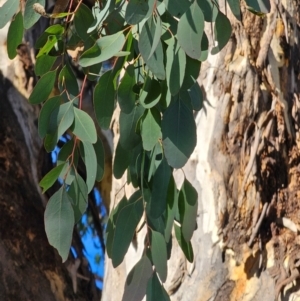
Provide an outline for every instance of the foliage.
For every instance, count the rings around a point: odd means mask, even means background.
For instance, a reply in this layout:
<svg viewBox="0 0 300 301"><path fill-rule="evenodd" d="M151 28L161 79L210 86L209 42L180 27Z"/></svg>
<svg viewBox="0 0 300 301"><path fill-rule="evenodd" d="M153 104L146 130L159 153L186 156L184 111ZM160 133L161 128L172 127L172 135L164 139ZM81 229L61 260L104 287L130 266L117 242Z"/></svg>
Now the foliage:
<svg viewBox="0 0 300 301"><path fill-rule="evenodd" d="M127 169L127 182L132 184L137 190L128 200L125 196L118 205L112 209L107 226L107 252L115 268L122 262L138 226L147 226L144 254L127 277L123 300L141 300L146 293L148 300L170 300L163 286L167 276L167 261L170 257L171 233L173 224L176 238L188 261L193 261L194 256L191 241L196 224L198 197L195 189L186 178L180 189L176 187L173 177L173 170L183 168L196 146L196 128L193 111L202 109L203 96L197 79L202 61L206 60L211 48L211 54L216 54L226 45L231 35L231 25L226 15L221 12L217 1L203 0L116 0L96 1L92 10L81 2L75 7L69 6L69 13L47 14L44 8L45 0L27 0L24 11L19 12L19 0L8 0L0 9L0 29L13 17L8 33L8 54L11 59L17 55L16 48L22 41L23 31L34 25L41 16L59 20L49 26L36 42L37 56L35 72L40 77L28 101L33 104L42 104L38 129L46 150L50 152L54 149L61 135L67 132L72 139L61 149L56 166L39 182L44 192L52 186L58 178L62 179L62 186L49 200L45 213L45 227L49 242L57 249L63 260L67 260L74 225L86 209L88 194L92 189L96 180L101 180L104 170L104 148L98 138L94 120L83 109L83 92L87 81L94 82L93 97L96 120L102 129L109 129L116 105L120 106L120 137L116 150L113 170L115 178L121 178ZM265 0L247 0L248 9L256 13L267 12L270 4ZM209 46L208 39L204 30L205 22L210 22L214 28L214 45ZM228 0L228 4L237 19L241 18L239 0ZM112 68L99 77L102 64L108 60L113 60ZM76 67L85 75L80 88L74 71ZM77 171L79 162L84 162L86 172L84 176ZM81 54L71 58L70 52ZM59 92L53 95L54 88L58 88Z"/></svg>

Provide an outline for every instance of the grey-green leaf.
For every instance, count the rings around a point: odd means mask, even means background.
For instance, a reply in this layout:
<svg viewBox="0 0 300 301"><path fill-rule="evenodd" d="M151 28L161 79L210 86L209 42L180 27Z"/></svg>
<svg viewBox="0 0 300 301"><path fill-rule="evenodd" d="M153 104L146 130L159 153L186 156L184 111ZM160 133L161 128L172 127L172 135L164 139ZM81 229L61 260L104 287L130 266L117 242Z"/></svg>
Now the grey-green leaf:
<svg viewBox="0 0 300 301"><path fill-rule="evenodd" d="M94 122L90 116L85 112L74 107L74 121L71 130L75 136L76 136L82 141L86 141L92 143L96 143L97 139L97 134Z"/></svg>
<svg viewBox="0 0 300 301"><path fill-rule="evenodd" d="M44 216L45 224L45 229L49 243L58 250L59 255L62 257L63 263L67 260L71 245L72 236L74 224L74 215L70 199L66 191L64 186L63 186L52 196L47 204Z"/></svg>
<svg viewBox="0 0 300 301"><path fill-rule="evenodd" d="M97 168L96 181L101 181L104 175L105 167L105 154L103 144L100 138L99 137L97 141L94 145L94 147L97 159Z"/></svg>
<svg viewBox="0 0 300 301"><path fill-rule="evenodd" d="M146 301L170 301L170 297L169 296L162 285L161 284L158 278L156 272L155 274L154 272L152 277L148 282L146 296Z"/></svg>
<svg viewBox="0 0 300 301"><path fill-rule="evenodd" d="M148 1L132 0L130 0L128 3L125 14L125 21L129 24L134 25L140 23L146 16L148 12L149 8L149 6Z"/></svg>
<svg viewBox="0 0 300 301"><path fill-rule="evenodd" d="M170 166L175 168L179 168L183 167L192 153L196 145L196 125L194 120L193 113L190 109L184 102L179 99L174 101L166 110L164 113L162 123L163 145L165 151L165 155Z"/></svg>
<svg viewBox="0 0 300 301"><path fill-rule="evenodd" d="M177 18L180 18L187 10L190 7L191 3L189 0L164 0L164 2L166 6L166 8L171 15Z"/></svg>
<svg viewBox="0 0 300 301"><path fill-rule="evenodd" d="M43 189L43 193L45 193L49 188L53 186L53 185L57 180L59 176L65 165L66 164L60 164L47 173L40 182L39 184Z"/></svg>
<svg viewBox="0 0 300 301"><path fill-rule="evenodd" d="M80 146L80 153L86 167L86 182L88 189L88 193L93 189L96 178L97 172L97 159L93 145L89 142L85 141L81 141Z"/></svg>
<svg viewBox="0 0 300 301"><path fill-rule="evenodd" d="M178 26L178 30L177 35L179 44L186 53L186 54L192 58L199 60L201 55L201 42L204 29L204 18L202 10L199 6L197 1L194 1L192 4L180 19Z"/></svg>
<svg viewBox="0 0 300 301"><path fill-rule="evenodd" d="M166 281L168 269L167 268L167 253L166 242L163 235L160 233L156 231L151 231L151 249L152 259L155 266L157 272L162 282Z"/></svg>
<svg viewBox="0 0 300 301"><path fill-rule="evenodd" d="M100 78L94 90L94 107L96 116L98 123L102 129L109 129L111 120L113 114L115 103L115 90L113 82L113 76L112 69L103 74Z"/></svg>
<svg viewBox="0 0 300 301"><path fill-rule="evenodd" d="M152 275L153 272L151 263L148 257L145 254L132 269L128 275L125 284L124 293L121 301L142 301L142 300L146 293L147 285L148 281ZM155 301L159 301L158 299Z"/></svg>
<svg viewBox="0 0 300 301"><path fill-rule="evenodd" d="M187 243L184 239L183 235L181 231L181 227L174 223L175 235L179 245L180 246L188 261L192 263L194 259L194 257L192 245L190 241Z"/></svg>
<svg viewBox="0 0 300 301"><path fill-rule="evenodd" d="M46 55L42 55L36 59L35 70L35 75L40 76L44 75L46 73L50 70L57 58L58 57Z"/></svg>
<svg viewBox="0 0 300 301"><path fill-rule="evenodd" d="M35 12L33 8L33 4L39 4L44 7L45 7L45 0L27 0L26 3L24 13L24 27L25 29L29 29L31 27L40 19L41 15ZM12 1L10 0L9 0L7 1Z"/></svg>
<svg viewBox="0 0 300 301"><path fill-rule="evenodd" d="M0 8L0 29L4 27L11 19L18 9L20 4L20 1L18 0L7 0Z"/></svg>
<svg viewBox="0 0 300 301"><path fill-rule="evenodd" d="M236 18L240 21L241 21L240 3L240 1L238 0L227 0L227 1L232 12Z"/></svg>

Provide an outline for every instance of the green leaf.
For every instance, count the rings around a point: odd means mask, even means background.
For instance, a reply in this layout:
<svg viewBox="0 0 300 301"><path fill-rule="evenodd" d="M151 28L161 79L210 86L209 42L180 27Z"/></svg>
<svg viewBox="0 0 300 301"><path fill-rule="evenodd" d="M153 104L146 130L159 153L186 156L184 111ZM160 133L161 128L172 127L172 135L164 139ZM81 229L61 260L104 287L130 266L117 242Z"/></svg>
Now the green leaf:
<svg viewBox="0 0 300 301"><path fill-rule="evenodd" d="M165 158L161 161L161 162L156 171L153 178L151 201L147 204L149 209L148 211L150 215L154 218L157 218L162 215L165 211L167 207L167 195L169 183L172 171Z"/></svg>
<svg viewBox="0 0 300 301"><path fill-rule="evenodd" d="M158 278L156 272L155 274L154 272L152 277L148 282L146 296L147 296L146 301L170 301L170 298L164 288L161 284Z"/></svg>
<svg viewBox="0 0 300 301"><path fill-rule="evenodd" d="M131 156L131 152L124 149L123 148L120 143L119 141L116 148L116 149L114 161L113 166L113 174L116 179L118 179L122 178L123 175L130 163Z"/></svg>
<svg viewBox="0 0 300 301"><path fill-rule="evenodd" d="M186 57L185 53L174 38L172 38L169 43L166 54L167 59L166 68L166 73L167 81L170 91L171 95L176 95L179 91L184 79L186 66Z"/></svg>
<svg viewBox="0 0 300 301"><path fill-rule="evenodd" d="M227 0L227 1L232 12L235 17L240 21L241 21L240 3L240 1L238 0Z"/></svg>
<svg viewBox="0 0 300 301"><path fill-rule="evenodd" d="M76 151L76 147L74 148L74 138L65 143L60 150L57 159L57 165L59 165L67 161L68 160L70 160L70 157L74 149L75 149ZM73 160L73 165L75 165L76 166L78 162L78 158L74 157Z"/></svg>
<svg viewBox="0 0 300 301"><path fill-rule="evenodd" d="M155 266L157 272L162 282L165 282L167 278L167 271L168 273L167 264L167 255L166 242L163 235L160 233L155 231L151 231L151 249L152 259Z"/></svg>
<svg viewBox="0 0 300 301"><path fill-rule="evenodd" d="M67 64L64 66L59 74L58 81L59 88L62 93L66 89L68 93L70 98L72 98L78 95L79 93L79 89L77 79L69 63L65 63Z"/></svg>
<svg viewBox="0 0 300 301"><path fill-rule="evenodd" d="M178 26L178 30L177 35L179 44L186 53L186 54L192 58L199 60L201 55L201 43L198 42L201 41L204 29L204 17L201 9L199 6L197 1L194 1L187 11L183 15L180 19Z"/></svg>
<svg viewBox="0 0 300 301"><path fill-rule="evenodd" d="M48 55L49 53L57 43L58 41L58 37L54 35L49 35L47 39L47 41L45 45L41 48L37 56L37 58L38 58L44 55Z"/></svg>
<svg viewBox="0 0 300 301"><path fill-rule="evenodd" d="M188 56L186 56L186 62L184 79L181 88L181 90L187 90L193 86L197 80L198 77L200 72L201 62L198 60L193 59Z"/></svg>
<svg viewBox="0 0 300 301"><path fill-rule="evenodd" d="M37 83L32 92L29 98L29 103L34 104L39 104L45 101L48 97L53 89L56 77L56 70L53 71L50 71L42 76Z"/></svg>
<svg viewBox="0 0 300 301"><path fill-rule="evenodd" d="M148 12L149 8L149 6L148 1L133 0L129 0L126 10L125 15L125 19L126 23L133 25L140 23L146 16Z"/></svg>
<svg viewBox="0 0 300 301"><path fill-rule="evenodd" d="M143 203L142 198L138 190L135 194L133 194L129 200L129 204L123 207L118 216L116 223L115 233L112 246L112 263L115 268L122 262L125 255L131 242L137 226L143 214Z"/></svg>
<svg viewBox="0 0 300 301"><path fill-rule="evenodd" d="M88 195L86 183L84 181L78 173L75 173L75 178L70 187L68 193L69 196L72 201L72 205L74 213L74 218L76 224L79 221L86 210L87 209Z"/></svg>
<svg viewBox="0 0 300 301"><path fill-rule="evenodd" d="M44 33L40 36L36 42L35 47L35 48L39 49L43 47L46 43L48 41L48 37L51 35L54 35L58 37L58 38L62 36L65 30L63 26L59 24L55 24L47 28Z"/></svg>
<svg viewBox="0 0 300 301"><path fill-rule="evenodd" d="M76 12L74 18L74 23L75 29L79 37L84 41L88 40L90 38L90 34L87 33L88 30L91 24L93 23L94 19L92 12L86 5L81 3Z"/></svg>
<svg viewBox="0 0 300 301"><path fill-rule="evenodd" d="M60 96L56 96L47 100L43 106L40 112L38 126L38 132L40 137L43 138L46 136L51 115L54 110L59 108L61 102L61 98Z"/></svg>
<svg viewBox="0 0 300 301"><path fill-rule="evenodd" d="M43 56L38 57L36 61L35 68L35 75L37 76L41 76L48 72L56 61L57 57L48 55L41 55Z"/></svg>
<svg viewBox="0 0 300 301"><path fill-rule="evenodd" d="M24 14L24 27L25 29L29 29L31 27L40 19L41 15L35 12L33 8L33 4L39 4L44 7L45 7L45 0L27 0L26 2ZM10 1L12 0L8 0Z"/></svg>
<svg viewBox="0 0 300 301"><path fill-rule="evenodd" d="M206 22L215 22L216 17L219 10L218 9L218 8L214 2L209 0L197 0L198 4L202 11Z"/></svg>
<svg viewBox="0 0 300 301"><path fill-rule="evenodd" d="M68 130L72 124L74 120L74 110L73 101L72 103L71 101L61 105L57 108L55 108L51 114L49 122L49 125L47 133L50 134L57 132L57 142L61 135L62 135L66 132L67 128Z"/></svg>
<svg viewBox="0 0 300 301"><path fill-rule="evenodd" d="M104 175L105 169L105 154L103 144L100 138L98 138L96 143L93 145L94 147L97 159L97 169L96 180L97 182L101 181Z"/></svg>
<svg viewBox="0 0 300 301"><path fill-rule="evenodd" d="M154 31L153 41L148 59L153 55L160 41L161 36L162 32L162 25L161 20L159 15L157 15L156 18L155 33ZM155 25L155 18L153 18L153 21Z"/></svg>
<svg viewBox="0 0 300 301"><path fill-rule="evenodd" d="M203 107L203 96L202 91L198 83L199 82L195 82L195 83L188 91L191 101L193 108L193 110L198 111Z"/></svg>
<svg viewBox="0 0 300 301"><path fill-rule="evenodd" d="M109 129L114 109L115 105L115 90L113 82L113 78L112 69L103 74L100 78L94 90L94 105L96 117L98 123L102 129Z"/></svg>
<svg viewBox="0 0 300 301"><path fill-rule="evenodd" d="M86 67L100 63L108 60L117 54L123 47L125 43L125 39L124 35L122 31L121 31L114 34L102 37L99 38L93 46L82 54L79 60L79 64L83 67Z"/></svg>
<svg viewBox="0 0 300 301"><path fill-rule="evenodd" d="M71 245L72 235L74 224L74 215L70 199L66 191L64 186L63 186L52 196L47 204L44 217L45 221L45 229L49 243L58 250L59 255L62 257L63 263L67 260Z"/></svg>
<svg viewBox="0 0 300 301"><path fill-rule="evenodd" d="M164 61L164 57L162 45L161 41L159 40L156 48L153 54L149 59L149 57L154 40L156 28L156 26L153 18L149 18L147 22L144 25L140 34L139 40L138 44L139 50L143 59L153 74L159 79L164 80L165 78Z"/></svg>
<svg viewBox="0 0 300 301"><path fill-rule="evenodd" d="M181 231L181 227L177 225L174 222L175 235L179 245L180 246L188 261L192 263L194 259L193 249L192 246L191 242L189 242L187 243L184 239L183 235Z"/></svg>
<svg viewBox="0 0 300 301"><path fill-rule="evenodd" d="M215 40L216 40L218 44L211 51L212 55L216 54L223 49L230 39L232 30L230 22L226 16L222 13L219 10L215 23L214 32Z"/></svg>
<svg viewBox="0 0 300 301"><path fill-rule="evenodd" d="M11 19L15 13L16 13L19 8L20 2L19 0L7 0L0 8L0 29L4 27Z"/></svg>
<svg viewBox="0 0 300 301"><path fill-rule="evenodd" d="M179 193L178 204L180 219L182 225L181 230L185 241L188 242L192 237L194 231L196 227L196 223L198 204L198 196L197 192L186 178Z"/></svg>
<svg viewBox="0 0 300 301"><path fill-rule="evenodd" d="M260 12L266 14L270 12L270 1L268 0L246 0L246 3L249 7L250 8L256 12Z"/></svg>
<svg viewBox="0 0 300 301"><path fill-rule="evenodd" d="M39 185L42 187L43 191L42 193L45 193L49 188L53 186L53 185L57 180L59 176L65 165L66 164L62 164L55 167L43 177L44 178L40 181Z"/></svg>
<svg viewBox="0 0 300 301"><path fill-rule="evenodd" d="M121 301L141 301L146 294L147 284L153 272L151 263L148 257L145 254L132 269L128 275L125 284L124 293ZM160 301L158 298L156 301Z"/></svg>
<svg viewBox="0 0 300 301"><path fill-rule="evenodd" d="M92 143L96 143L97 139L97 134L94 122L90 116L85 112L74 107L74 121L71 130L75 136L76 136L82 141L84 141Z"/></svg>
<svg viewBox="0 0 300 301"><path fill-rule="evenodd" d="M87 32L88 33L90 33L101 26L103 22L108 15L109 13L109 9L111 5L111 0L107 0L105 5L103 9L100 8L99 2L95 2L95 4L93 8L93 14L95 18L93 22L90 26Z"/></svg>
<svg viewBox="0 0 300 301"><path fill-rule="evenodd" d="M120 106L121 111L127 114L129 114L134 108L136 100L136 95L133 91L133 88L136 83L134 70L134 66L131 64L129 65L128 65L125 71L124 75L121 80L121 82L118 88L117 95L118 102Z"/></svg>
<svg viewBox="0 0 300 301"><path fill-rule="evenodd" d="M133 110L129 114L125 114L125 113L121 111L120 116L119 123L120 121L120 138L119 142L124 149L129 151L133 149L139 143L141 139L139 135L137 134L136 133L136 126L139 119L143 114L144 110L143 106L139 105L136 105Z"/></svg>
<svg viewBox="0 0 300 301"><path fill-rule="evenodd" d="M168 12L173 16L177 18L179 18L187 11L191 4L192 3L188 0L164 0L165 5Z"/></svg>
<svg viewBox="0 0 300 301"><path fill-rule="evenodd" d="M150 164L148 172L148 181L149 183L151 179L155 172L157 167L158 167L162 160L162 147L160 143L158 142L157 142L150 155Z"/></svg>
<svg viewBox="0 0 300 301"><path fill-rule="evenodd" d="M201 53L200 60L201 62L206 60L208 56L209 52L208 50L209 46L209 42L207 37L204 31L203 34L201 42Z"/></svg>
<svg viewBox="0 0 300 301"><path fill-rule="evenodd" d="M148 109L143 120L141 128L141 133L143 144L143 148L146 150L151 151L155 145L161 137L161 117L159 111L155 108L151 108L153 109Z"/></svg>
<svg viewBox="0 0 300 301"><path fill-rule="evenodd" d="M7 36L7 51L9 59L13 60L17 54L16 48L22 43L23 33L24 32L23 25L23 19L22 14L23 13L19 12L12 21L9 27L9 28ZM12 0L8 1L9 2ZM0 16L1 18L1 13Z"/></svg>
<svg viewBox="0 0 300 301"><path fill-rule="evenodd" d="M85 141L81 141L80 146L80 153L86 167L86 182L88 189L88 194L93 189L96 178L97 172L97 159L93 145L89 142Z"/></svg>
<svg viewBox="0 0 300 301"><path fill-rule="evenodd" d="M143 107L148 109L153 107L159 102L161 93L161 88L160 84L157 79L152 78L149 76L147 76L143 87L141 91L139 100Z"/></svg>
<svg viewBox="0 0 300 301"><path fill-rule="evenodd" d="M52 134L47 134L45 137L44 142L44 146L46 150L48 153L52 151L53 151L57 144L58 139L59 141L59 135L58 137L57 131Z"/></svg>
<svg viewBox="0 0 300 301"><path fill-rule="evenodd" d="M189 158L193 151L196 145L196 125L194 120L193 113L185 104L181 99L174 101L166 110L163 115L162 126L163 142L163 146L165 151L165 155L170 166L175 168L179 168L183 167Z"/></svg>

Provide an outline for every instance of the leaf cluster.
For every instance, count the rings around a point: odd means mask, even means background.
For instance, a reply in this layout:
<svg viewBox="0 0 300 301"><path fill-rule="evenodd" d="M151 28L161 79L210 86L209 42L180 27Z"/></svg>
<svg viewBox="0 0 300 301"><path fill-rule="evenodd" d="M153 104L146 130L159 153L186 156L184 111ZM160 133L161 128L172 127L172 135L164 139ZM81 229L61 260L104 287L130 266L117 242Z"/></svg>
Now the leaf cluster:
<svg viewBox="0 0 300 301"><path fill-rule="evenodd" d="M198 197L195 189L186 178L180 189L176 187L172 172L184 166L194 150L197 140L194 113L202 108L203 95L197 78L203 61L222 50L230 38L232 31L228 18L219 8L218 0L116 0L96 1L92 9L81 3L74 11L52 15L44 12L45 0L27 0L24 12L19 11L19 0L9 0L0 9L0 29L13 17L8 33L8 54L11 59L17 55L16 48L22 41L24 30L34 25L40 17L61 18L59 22L49 26L36 42L35 47L38 51L35 72L40 77L29 99L30 104L42 104L39 118L38 131L48 153L54 149L61 135L67 133L71 138L60 150L56 167L41 180L40 185L45 193L59 177L64 184L50 199L45 210L45 227L50 244L57 249L63 260L67 259L71 243L73 227L86 209L88 193L92 191L95 181L101 181L104 170L104 149L98 137L94 120L82 109L84 87L87 81L93 83L93 103L96 120L101 129L109 129L116 106L121 110L119 120L120 138L116 147L113 171L115 178L120 179L127 170L127 182L136 187L136 192L128 199L124 196L120 203L111 211L106 230L106 248L115 268L122 262L138 226L147 228L143 255L127 277L123 300L141 300L146 293L148 300L170 300L163 286L167 276L167 261L170 257L172 245L171 233L173 226L176 239L187 259L192 262L194 257L191 239L196 226ZM267 12L269 5L268 0L246 0L252 12ZM228 4L237 19L241 20L239 0L228 0ZM209 45L209 40L204 29L207 22L214 28L213 45ZM77 171L79 160L85 164L86 178L82 177ZM74 67L84 75L84 81L79 86ZM112 63L110 70L105 69L104 65L110 59Z"/></svg>

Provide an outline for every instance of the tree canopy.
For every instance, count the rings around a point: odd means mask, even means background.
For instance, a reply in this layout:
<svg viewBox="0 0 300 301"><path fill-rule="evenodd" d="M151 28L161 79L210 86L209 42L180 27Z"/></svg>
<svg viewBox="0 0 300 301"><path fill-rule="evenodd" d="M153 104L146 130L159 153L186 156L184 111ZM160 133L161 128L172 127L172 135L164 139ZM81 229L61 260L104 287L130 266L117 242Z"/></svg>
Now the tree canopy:
<svg viewBox="0 0 300 301"><path fill-rule="evenodd" d="M116 106L120 107L119 125L120 129L120 138L116 147L113 171L115 178L121 178L127 170L127 182L132 184L137 190L127 199L125 195L116 207L112 208L106 229L106 250L115 268L122 262L137 228L146 227L144 254L127 277L123 300L141 300L146 293L148 300L170 300L163 285L167 277L167 261L170 257L172 245L170 239L173 226L177 240L188 261L193 262L193 251L191 240L196 224L198 197L196 190L187 179L177 189L173 176L173 170L182 168L190 157L196 145L196 127L193 112L201 109L204 98L197 78L203 61L210 55L215 55L226 45L231 35L231 25L219 2L210 0L118 0L96 1L92 8L79 1L75 5L71 0L66 12L56 6L53 13L45 12L45 0L27 0L25 6L18 0L8 0L0 9L0 29L10 22L8 33L7 51L10 59L16 57L18 46L22 43L24 30L29 29L42 17L50 19L49 25L36 42L36 58L35 73L39 78L29 98L29 102L34 105L42 105L38 125L38 131L47 152L53 151L62 135L66 133L70 139L60 150L56 166L39 183L45 193L60 177L62 185L50 198L45 211L45 229L50 244L57 249L63 261L67 260L71 244L73 228L86 210L88 194L93 188L96 181L101 181L104 171L104 149L93 119L83 108L83 91L88 82L93 88L93 104L96 120L101 129L109 129ZM262 16L270 10L268 0L247 0L248 9ZM228 0L227 4L236 18L241 19L239 0ZM209 44L205 29L206 24L213 28L213 45ZM78 171L78 162L84 162L85 175ZM78 71L84 77L79 85L77 78ZM109 59L111 63L110 69L103 66Z"/></svg>

